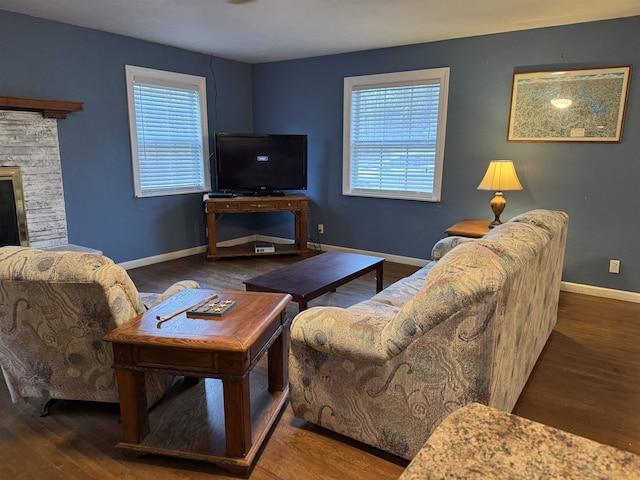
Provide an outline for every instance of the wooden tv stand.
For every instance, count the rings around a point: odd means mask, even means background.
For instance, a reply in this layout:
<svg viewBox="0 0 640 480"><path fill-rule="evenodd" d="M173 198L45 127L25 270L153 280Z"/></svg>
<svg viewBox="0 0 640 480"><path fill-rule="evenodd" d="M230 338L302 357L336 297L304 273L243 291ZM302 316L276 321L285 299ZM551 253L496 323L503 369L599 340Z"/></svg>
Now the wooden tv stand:
<svg viewBox="0 0 640 480"><path fill-rule="evenodd" d="M265 255L290 254L307 255L308 198L303 195L287 195L283 196L241 196L230 198L210 198L205 200L205 212L207 216L208 236L208 245L207 260L214 261L223 257ZM226 247L218 247L216 237L216 223L227 213L281 212L288 211L294 213L295 225L295 242L291 244L274 244L276 252L266 253L255 253L254 242Z"/></svg>

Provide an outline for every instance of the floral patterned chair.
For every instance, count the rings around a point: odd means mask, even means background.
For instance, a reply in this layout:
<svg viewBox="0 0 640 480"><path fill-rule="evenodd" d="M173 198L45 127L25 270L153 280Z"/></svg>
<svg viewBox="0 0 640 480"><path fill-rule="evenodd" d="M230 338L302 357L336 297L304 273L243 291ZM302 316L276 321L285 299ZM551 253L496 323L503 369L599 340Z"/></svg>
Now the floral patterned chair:
<svg viewBox="0 0 640 480"><path fill-rule="evenodd" d="M42 399L44 405L41 415L46 415L52 399L83 400L114 403L118 402L118 391L114 371L111 345L103 341L104 334L146 310L140 295L147 300L155 300L154 304L186 288L199 288L195 281L177 282L162 294L140 294L124 269L105 256L78 252L47 252L27 247L5 246L0 249L0 366L13 402L31 397ZM166 392L174 379L170 377L147 375L147 397L151 406Z"/></svg>

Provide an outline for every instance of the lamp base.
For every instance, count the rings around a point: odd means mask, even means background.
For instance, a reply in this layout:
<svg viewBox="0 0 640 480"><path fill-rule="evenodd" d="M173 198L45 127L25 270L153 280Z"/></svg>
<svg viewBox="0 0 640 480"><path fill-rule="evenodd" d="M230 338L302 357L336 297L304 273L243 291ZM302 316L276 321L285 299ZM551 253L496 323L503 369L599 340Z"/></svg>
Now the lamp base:
<svg viewBox="0 0 640 480"><path fill-rule="evenodd" d="M501 191L496 192L494 198L491 200L490 204L495 217L493 221L489 224L489 228L493 228L503 223L500 219L500 215L503 211L506 205L506 202Z"/></svg>

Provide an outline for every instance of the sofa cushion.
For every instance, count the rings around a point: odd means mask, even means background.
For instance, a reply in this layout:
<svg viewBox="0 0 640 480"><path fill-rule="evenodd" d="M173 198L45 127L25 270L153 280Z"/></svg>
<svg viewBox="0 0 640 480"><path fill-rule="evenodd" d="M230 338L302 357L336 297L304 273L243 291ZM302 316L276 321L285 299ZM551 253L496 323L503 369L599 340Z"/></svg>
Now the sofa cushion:
<svg viewBox="0 0 640 480"><path fill-rule="evenodd" d="M382 303L399 307L403 306L415 296L419 292L424 288L424 278L406 277L389 286L374 296L371 300Z"/></svg>
<svg viewBox="0 0 640 480"><path fill-rule="evenodd" d="M346 309L350 312L363 316L377 317L378 319L382 319L385 325L395 318L401 307L377 301L372 299L361 302Z"/></svg>

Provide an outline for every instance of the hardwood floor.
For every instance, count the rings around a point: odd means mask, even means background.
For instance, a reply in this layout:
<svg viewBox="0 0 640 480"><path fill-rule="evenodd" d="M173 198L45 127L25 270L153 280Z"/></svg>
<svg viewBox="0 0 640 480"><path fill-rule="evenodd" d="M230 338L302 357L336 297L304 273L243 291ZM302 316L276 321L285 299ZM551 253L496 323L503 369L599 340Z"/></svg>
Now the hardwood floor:
<svg viewBox="0 0 640 480"><path fill-rule="evenodd" d="M640 304L600 298L572 293L561 292L558 322L512 413L635 453L640 455L640 335Z"/></svg>
<svg viewBox="0 0 640 480"><path fill-rule="evenodd" d="M513 413L639 454L640 450L640 333L640 304L605 299L562 292L558 323L525 388ZM48 417L38 418L36 402L11 404L4 382L0 382L0 478L32 480L60 478L75 480L104 479L174 479L236 478L208 463L145 455L134 460L126 458L114 447L121 437L118 406L85 402L64 402L57 406ZM396 479L408 463L295 418L288 405L267 441L249 478L256 480L285 479ZM176 280L195 279L204 287L244 290L242 281L298 260L295 256L225 259L207 263L203 254L128 271L140 291L159 292ZM347 306L372 296L375 291L375 280L372 272L311 302L310 306L323 304ZM385 263L384 287L417 269L410 266ZM293 303L286 309L289 316L297 314L297 305Z"/></svg>

